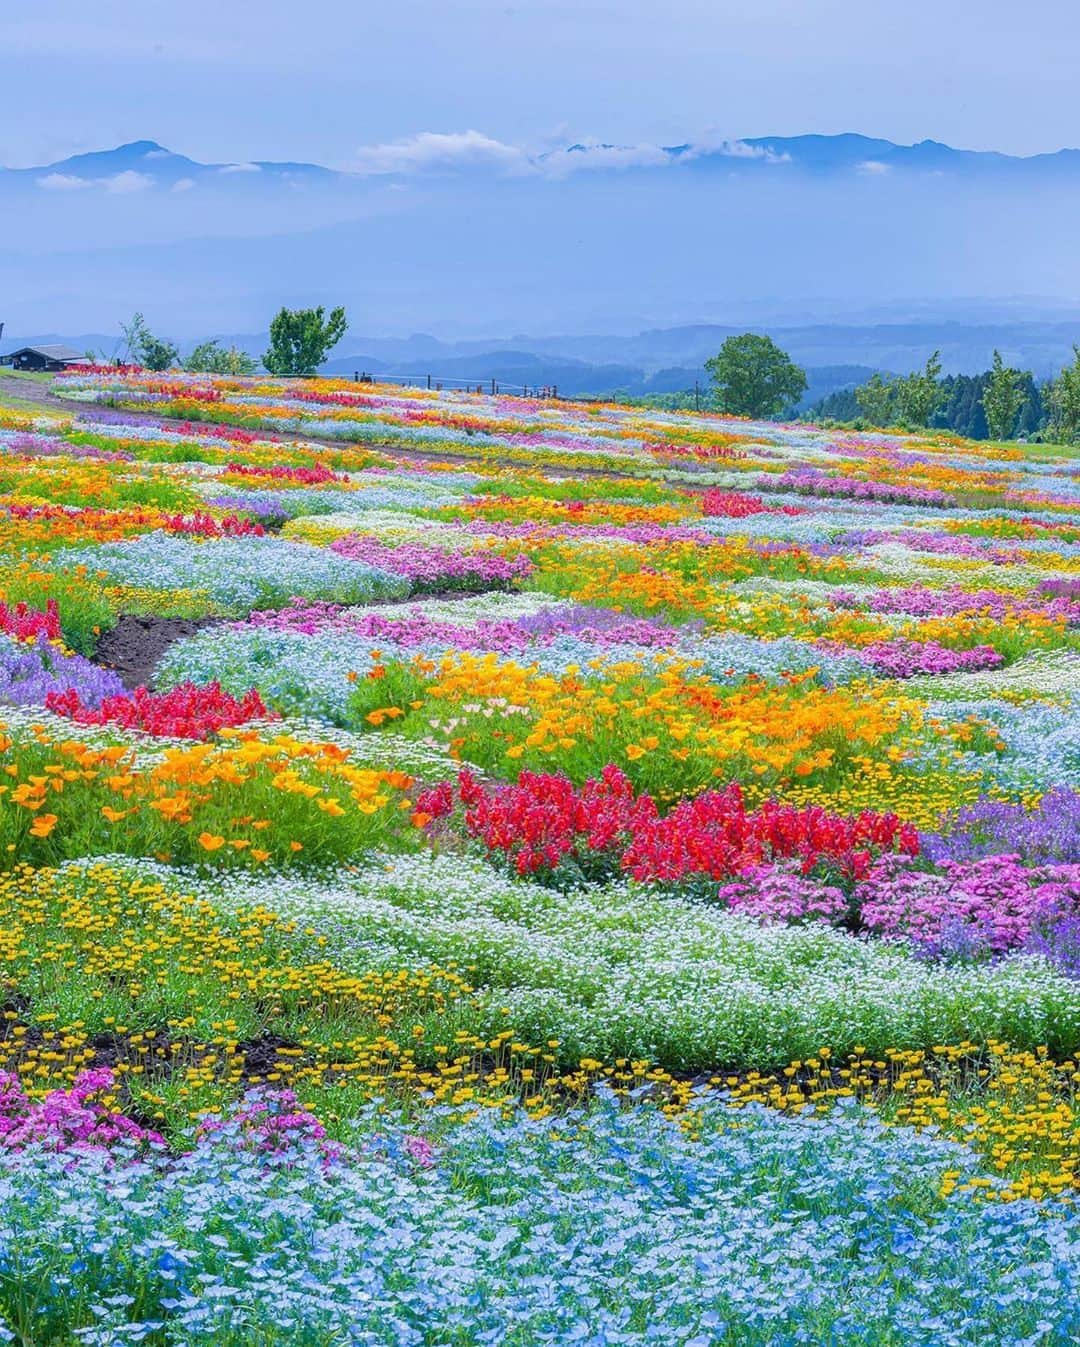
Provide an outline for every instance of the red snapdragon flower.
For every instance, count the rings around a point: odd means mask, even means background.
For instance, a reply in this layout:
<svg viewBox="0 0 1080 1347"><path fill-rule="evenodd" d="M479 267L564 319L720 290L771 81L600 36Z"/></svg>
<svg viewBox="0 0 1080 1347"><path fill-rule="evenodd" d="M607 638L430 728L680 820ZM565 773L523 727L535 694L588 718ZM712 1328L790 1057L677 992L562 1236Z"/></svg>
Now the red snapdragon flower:
<svg viewBox="0 0 1080 1347"><path fill-rule="evenodd" d="M266 531L261 524L235 514L229 514L218 519L203 511L196 511L193 515L187 516L179 514L167 516L164 521L166 531L177 534L210 538L250 536L264 536Z"/></svg>
<svg viewBox="0 0 1080 1347"><path fill-rule="evenodd" d="M48 640L60 641L62 635L58 605L54 599L48 599L44 611L31 608L24 602L18 602L12 608L0 601L0 631L22 641L32 641L43 635Z"/></svg>
<svg viewBox="0 0 1080 1347"><path fill-rule="evenodd" d="M740 518L760 513L781 513L787 515L797 515L803 512L797 506L769 506L759 497L745 493L726 491L711 487L701 495L702 514L707 517L717 517Z"/></svg>
<svg viewBox="0 0 1080 1347"><path fill-rule="evenodd" d="M417 813L424 819L446 819L460 803L466 832L484 845L490 855L502 855L520 875L552 872L569 859L591 878L622 872L642 882L676 883L697 878L719 881L779 859L795 861L804 874L823 862L856 879L865 875L878 853L895 851L915 856L920 848L917 830L896 816L865 811L852 817L836 816L816 806L797 808L771 799L755 810L747 810L739 785L704 792L662 815L650 794L635 795L631 783L619 767L608 765L599 777L577 788L565 776L523 772L516 783L485 786L467 770L459 775L456 792L447 781L418 794Z"/></svg>
<svg viewBox="0 0 1080 1347"><path fill-rule="evenodd" d="M334 472L323 464L308 467L285 465L267 465L245 464L238 462L230 462L225 465L225 471L232 475L293 481L308 485L348 481L347 475Z"/></svg>
<svg viewBox="0 0 1080 1347"><path fill-rule="evenodd" d="M152 693L144 687L137 688L134 692L105 698L98 709L83 704L76 689L48 693L45 704L47 709L82 724L95 725L110 723L166 737L203 740L226 727L239 725L255 719L277 719L276 715L268 711L258 692L252 688L240 701L224 692L217 682L201 685L186 682L163 694Z"/></svg>

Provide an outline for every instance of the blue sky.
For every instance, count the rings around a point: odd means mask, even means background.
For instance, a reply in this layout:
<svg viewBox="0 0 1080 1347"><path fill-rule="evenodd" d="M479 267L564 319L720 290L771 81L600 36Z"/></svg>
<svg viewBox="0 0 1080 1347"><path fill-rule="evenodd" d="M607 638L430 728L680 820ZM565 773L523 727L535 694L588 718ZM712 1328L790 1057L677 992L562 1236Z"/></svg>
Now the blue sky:
<svg viewBox="0 0 1080 1347"><path fill-rule="evenodd" d="M6 112L0 123L0 165L27 166L145 136L201 159L296 158L345 166L377 147L424 134L469 131L532 150L571 138L661 144L711 134L730 137L856 130L905 142L931 137L964 147L1031 153L1080 144L1080 104L1075 91L1080 9L1075 0L849 0L654 0L344 0L305 4L244 0L55 0L46 7L5 5L0 20L0 80Z"/></svg>

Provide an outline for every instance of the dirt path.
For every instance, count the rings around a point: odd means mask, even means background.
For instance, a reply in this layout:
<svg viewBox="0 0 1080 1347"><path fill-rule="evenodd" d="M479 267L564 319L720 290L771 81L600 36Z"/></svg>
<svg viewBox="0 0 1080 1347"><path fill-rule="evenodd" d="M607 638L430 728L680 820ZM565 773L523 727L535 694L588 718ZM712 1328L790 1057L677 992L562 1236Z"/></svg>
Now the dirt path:
<svg viewBox="0 0 1080 1347"><path fill-rule="evenodd" d="M72 416L77 410L77 405L68 399L61 398L51 391L51 384L0 369L0 405L12 405L18 410L39 410L55 413L60 411Z"/></svg>
<svg viewBox="0 0 1080 1347"><path fill-rule="evenodd" d="M97 643L93 657L95 663L116 673L127 690L131 691L140 686L153 688L157 665L174 643L208 628L243 619L212 616L196 619L185 619L126 614L119 617L116 625L102 634ZM504 593L508 591L494 587L484 591L447 590L415 594L354 606L358 608L377 608L405 606L433 600L446 603L474 598L483 593Z"/></svg>
<svg viewBox="0 0 1080 1347"><path fill-rule="evenodd" d="M96 663L117 673L129 692L139 686L152 686L156 665L174 642L208 627L220 624L224 619L213 617L192 620L127 615L120 617L116 626L101 635L93 657Z"/></svg>

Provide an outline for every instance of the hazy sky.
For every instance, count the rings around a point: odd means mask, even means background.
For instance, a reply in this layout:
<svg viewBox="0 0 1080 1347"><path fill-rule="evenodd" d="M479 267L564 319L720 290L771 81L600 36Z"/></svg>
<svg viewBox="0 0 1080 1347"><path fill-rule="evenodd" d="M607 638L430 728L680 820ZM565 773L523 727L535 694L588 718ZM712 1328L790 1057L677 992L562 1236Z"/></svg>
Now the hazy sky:
<svg viewBox="0 0 1080 1347"><path fill-rule="evenodd" d="M754 0L378 0L286 0L53 0L46 6L4 4L0 13L0 165L26 166L146 137L202 160L294 158L346 166L359 149L427 132L474 131L533 149L569 138L672 143L710 132L731 137L854 130L906 142L930 137L963 147L1030 153L1080 145L1080 102L1076 90L1080 9L1076 0Z"/></svg>

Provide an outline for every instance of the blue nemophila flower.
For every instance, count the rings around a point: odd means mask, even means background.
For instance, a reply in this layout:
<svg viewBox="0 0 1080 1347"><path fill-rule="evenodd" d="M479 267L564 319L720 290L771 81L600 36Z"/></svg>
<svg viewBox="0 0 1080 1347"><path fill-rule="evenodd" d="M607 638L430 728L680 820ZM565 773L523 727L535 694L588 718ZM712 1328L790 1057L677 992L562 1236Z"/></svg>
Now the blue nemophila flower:
<svg viewBox="0 0 1080 1347"><path fill-rule="evenodd" d="M64 551L64 567L85 565L91 573L107 575L108 582L166 592L181 589L200 592L221 611L239 614L261 607L281 606L297 596L342 603L357 603L400 596L409 590L406 580L315 546L273 537L224 538L200 542L156 532L117 542Z"/></svg>
<svg viewBox="0 0 1080 1347"><path fill-rule="evenodd" d="M793 1118L753 1108L738 1112L703 1094L691 1111L696 1139L647 1104L626 1110L609 1096L561 1118L484 1115L464 1124L436 1111L436 1165L425 1169L410 1161L406 1133L381 1120L374 1141L362 1127L350 1157L328 1167L309 1149L266 1158L238 1148L227 1124L209 1143L167 1164L134 1160L120 1167L91 1156L77 1166L38 1150L0 1160L0 1255L9 1327L36 1342L76 1341L102 1347L149 1341L175 1347L236 1347L275 1343L422 1347L442 1343L531 1347L535 1344L873 1344L1072 1343L1080 1331L1080 1218L1059 1208L1052 1218L1035 1204L981 1205L968 1196L936 1197L944 1171L972 1172L974 1157L958 1144L881 1125L855 1107L823 1119ZM113 1234L95 1267L79 1250L101 1229Z"/></svg>

